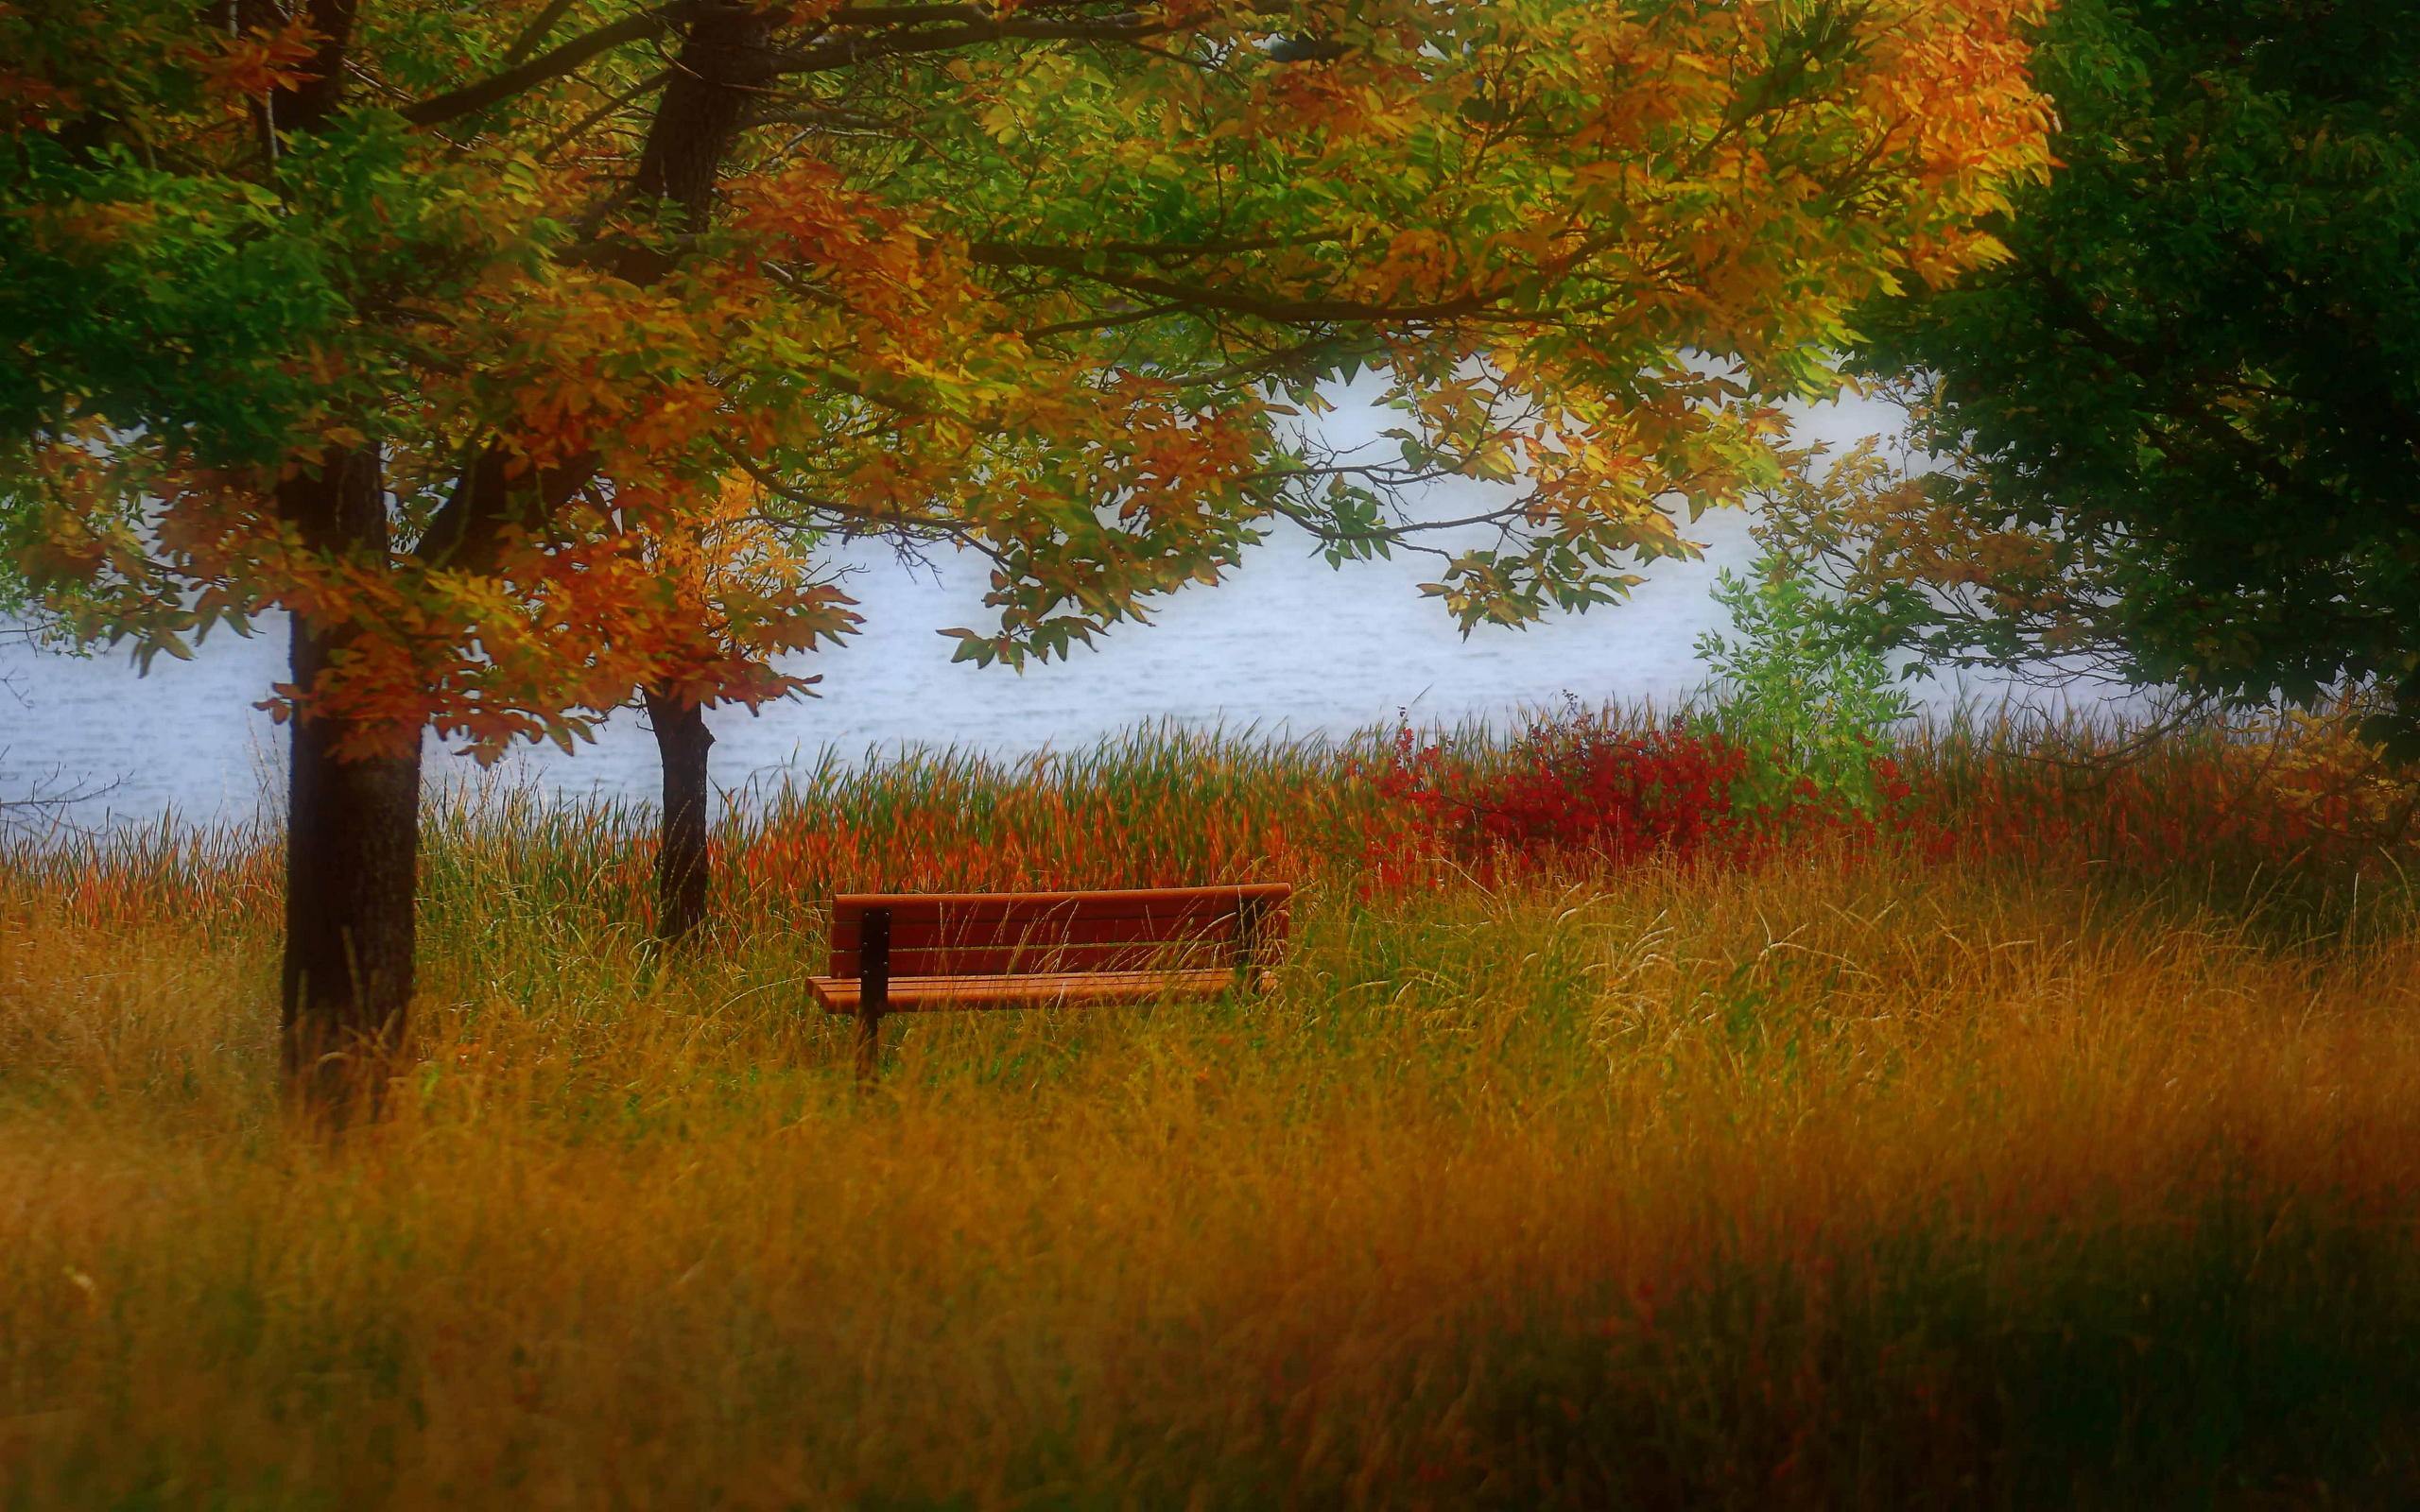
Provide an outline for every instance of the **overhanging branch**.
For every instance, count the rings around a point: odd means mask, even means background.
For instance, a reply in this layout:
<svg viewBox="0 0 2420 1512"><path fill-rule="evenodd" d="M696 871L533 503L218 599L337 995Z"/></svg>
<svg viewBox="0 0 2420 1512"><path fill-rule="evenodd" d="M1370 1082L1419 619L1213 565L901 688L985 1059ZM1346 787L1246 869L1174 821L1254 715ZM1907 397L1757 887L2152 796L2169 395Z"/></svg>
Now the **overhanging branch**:
<svg viewBox="0 0 2420 1512"><path fill-rule="evenodd" d="M617 46L661 33L675 23L701 9L705 0L678 0L599 28L528 61L465 87L405 108L400 112L406 121L419 127L441 124L502 101L554 77L569 74L592 59Z"/></svg>
<svg viewBox="0 0 2420 1512"><path fill-rule="evenodd" d="M977 242L968 244L969 259L981 266L1008 268L1044 268L1073 273L1109 286L1193 306L1253 316L1277 323L1331 323L1343 321L1426 322L1478 315L1496 302L1493 297L1476 292L1449 300L1414 304L1392 305L1350 300L1288 300L1270 295L1189 284L1151 275L1115 272L1095 265L1101 254L1090 249Z"/></svg>
<svg viewBox="0 0 2420 1512"><path fill-rule="evenodd" d="M1108 43L1132 42L1168 35L1181 29L1178 26L1132 13L1089 20L995 20L927 29L904 26L885 35L839 40L774 54L769 61L771 75L787 76L831 71L889 58L955 50L990 42L1011 40L1050 40Z"/></svg>

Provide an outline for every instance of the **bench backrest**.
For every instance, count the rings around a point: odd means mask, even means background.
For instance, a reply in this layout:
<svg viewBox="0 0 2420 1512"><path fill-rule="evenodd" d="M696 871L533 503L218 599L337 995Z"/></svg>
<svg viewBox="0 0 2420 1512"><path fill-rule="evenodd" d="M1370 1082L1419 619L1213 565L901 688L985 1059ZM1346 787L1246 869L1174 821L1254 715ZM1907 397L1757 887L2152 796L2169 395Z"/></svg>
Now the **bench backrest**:
<svg viewBox="0 0 2420 1512"><path fill-rule="evenodd" d="M1287 934L1291 885L1280 883L1184 888L999 894L854 894L836 897L828 976L857 977L869 966L896 977L973 976L1137 970L1268 967Z"/></svg>

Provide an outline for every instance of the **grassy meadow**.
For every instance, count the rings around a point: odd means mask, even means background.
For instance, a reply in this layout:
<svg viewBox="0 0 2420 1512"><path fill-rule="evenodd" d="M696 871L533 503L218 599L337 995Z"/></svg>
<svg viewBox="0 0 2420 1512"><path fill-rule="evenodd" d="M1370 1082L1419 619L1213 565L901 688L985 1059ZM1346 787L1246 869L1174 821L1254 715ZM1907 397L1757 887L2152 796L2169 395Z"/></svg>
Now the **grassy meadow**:
<svg viewBox="0 0 2420 1512"><path fill-rule="evenodd" d="M1035 765L931 754L821 772L724 821L716 937L690 958L651 952L645 815L490 789L441 804L426 842L416 1056L384 1123L332 1142L285 1120L275 1093L278 841L253 829L16 841L0 857L0 1504L11 1508L908 1508L2379 1506L2420 1495L2420 907L2402 875L2406 802L2326 726L2162 733L2112 768L2126 730L1957 725L1910 738L1904 822L1874 835L1811 826L1781 844L1608 860L1581 847L1425 851L1381 780L1385 743L1282 746L1153 731ZM1132 1010L893 1018L880 1091L854 1096L848 1024L803 1009L834 890L1150 885L1268 879L1298 883L1292 948L1270 996ZM1518 743L1466 731L1444 745L1473 783L1522 757Z"/></svg>

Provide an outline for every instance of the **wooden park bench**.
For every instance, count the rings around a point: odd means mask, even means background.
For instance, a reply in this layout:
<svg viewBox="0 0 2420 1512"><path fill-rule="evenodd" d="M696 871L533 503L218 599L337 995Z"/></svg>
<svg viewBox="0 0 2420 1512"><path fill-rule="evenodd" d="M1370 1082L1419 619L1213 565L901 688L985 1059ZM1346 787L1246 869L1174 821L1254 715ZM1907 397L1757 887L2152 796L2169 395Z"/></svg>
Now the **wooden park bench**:
<svg viewBox="0 0 2420 1512"><path fill-rule="evenodd" d="M827 974L808 979L814 997L829 1011L857 1018L857 1074L868 1081L876 1074L881 1019L891 1013L1126 1004L1266 989L1287 936L1291 885L1281 883L1166 889L989 894L854 894L836 897Z"/></svg>

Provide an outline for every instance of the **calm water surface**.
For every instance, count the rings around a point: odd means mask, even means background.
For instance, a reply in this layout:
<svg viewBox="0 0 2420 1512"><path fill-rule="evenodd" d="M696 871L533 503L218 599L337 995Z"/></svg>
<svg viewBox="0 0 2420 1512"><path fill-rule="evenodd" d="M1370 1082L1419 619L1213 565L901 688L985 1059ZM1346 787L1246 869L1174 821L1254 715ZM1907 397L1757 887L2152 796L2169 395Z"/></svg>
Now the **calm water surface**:
<svg viewBox="0 0 2420 1512"><path fill-rule="evenodd" d="M1508 718L1572 694L1586 701L1677 698L1702 680L1693 641L1725 620L1707 593L1717 568L1753 556L1744 514L1709 514L1686 534L1708 546L1704 562L1658 564L1630 603L1519 630L1489 627L1462 639L1440 605L1415 587L1437 575L1433 558L1414 557L1329 569L1300 535L1271 537L1224 585L1190 588L1167 600L1150 627L1121 627L1093 651L1022 673L954 663L941 627L984 625L980 560L942 558L937 572L909 572L877 545L856 550L850 588L868 622L847 646L792 659L789 670L822 675L819 694L764 710L711 713L718 783L778 781L784 767L813 764L828 747L848 761L909 743L1012 754L1076 746L1148 719L1293 735L1341 734L1409 710L1417 722ZM0 646L0 799L20 797L39 784L111 788L78 809L85 821L152 820L168 812L193 821L248 817L281 781L282 735L253 705L285 675L285 630L280 619L248 639L215 636L190 663L161 658L140 678L120 652L85 660ZM637 712L624 710L575 754L532 747L509 758L504 770L563 794L655 795L655 748ZM1819 413L1813 430L1844 438L1888 427L1890 414L1865 406ZM431 744L431 781L471 776L475 765ZM1434 498L1440 510L1468 505L1473 485Z"/></svg>

